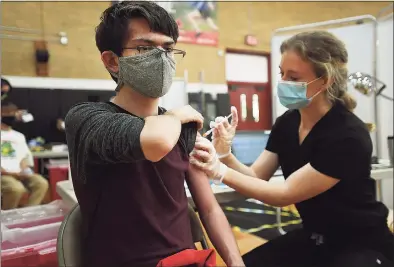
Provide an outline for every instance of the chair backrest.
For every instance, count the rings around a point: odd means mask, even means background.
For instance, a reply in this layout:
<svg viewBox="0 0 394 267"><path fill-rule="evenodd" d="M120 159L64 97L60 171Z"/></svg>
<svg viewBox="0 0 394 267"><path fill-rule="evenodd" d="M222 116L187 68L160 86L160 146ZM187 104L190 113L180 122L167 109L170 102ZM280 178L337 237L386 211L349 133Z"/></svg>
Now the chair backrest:
<svg viewBox="0 0 394 267"><path fill-rule="evenodd" d="M79 205L77 203L68 214L67 214L62 223L59 230L57 242L57 252L59 267L67 267L82 266L81 246L82 226L82 218ZM189 214L192 234L194 243L201 243L202 249L208 249L209 247L199 219L191 205L190 204L188 208Z"/></svg>
<svg viewBox="0 0 394 267"><path fill-rule="evenodd" d="M68 214L67 214L62 223L59 230L57 242L57 251L58 261L59 267L65 267L82 266L81 248L82 224L82 217L79 206L77 203Z"/></svg>
<svg viewBox="0 0 394 267"><path fill-rule="evenodd" d="M188 208L189 212L190 221L192 234L193 239L194 243L201 243L201 245L203 249L207 249L209 248L208 243L203 230L199 219L193 207L189 204Z"/></svg>

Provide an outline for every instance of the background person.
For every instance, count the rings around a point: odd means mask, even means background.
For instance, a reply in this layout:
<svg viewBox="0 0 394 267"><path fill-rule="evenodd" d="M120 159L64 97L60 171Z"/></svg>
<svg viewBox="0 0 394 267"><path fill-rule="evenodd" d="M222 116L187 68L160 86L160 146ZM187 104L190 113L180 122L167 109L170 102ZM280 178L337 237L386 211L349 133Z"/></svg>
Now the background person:
<svg viewBox="0 0 394 267"><path fill-rule="evenodd" d="M1 101L5 100L9 95L11 93L12 89L11 85L8 80L1 78Z"/></svg>
<svg viewBox="0 0 394 267"><path fill-rule="evenodd" d="M212 30L217 31L218 31L218 27L215 23L211 16L213 11L215 10L215 7L212 1L194 1L190 4L196 9L187 14L187 18L192 25L196 32L196 38L198 38L201 34L202 33L199 25L199 20L203 19Z"/></svg>
<svg viewBox="0 0 394 267"><path fill-rule="evenodd" d="M17 208L23 195L29 191L29 196L27 206L40 205L48 189L48 183L46 179L39 175L34 173L31 168L32 164L32 158L31 153L27 145L25 137L23 134L12 129L10 125L12 124L17 107L11 103L3 103L1 107L1 182L2 204L2 209L10 209Z"/></svg>
<svg viewBox="0 0 394 267"><path fill-rule="evenodd" d="M226 120L215 129L213 144L204 138L198 137L190 162L204 171L208 176L221 181L244 195L274 206L286 206L295 203L303 222L303 228L290 232L255 249L243 256L246 266L288 267L354 267L393 266L394 236L389 230L387 223L388 209L375 199L375 182L371 177L372 140L363 122L351 112L357 105L347 92L347 71L348 53L343 43L330 33L323 31L299 33L281 44L282 59L279 68L282 80L278 84L277 93L281 104L290 109L277 119L273 127L265 150L250 168L242 164L230 153L230 145L233 139L238 120L236 109L232 108L233 118L231 126ZM286 179L285 183L267 183L280 165Z"/></svg>

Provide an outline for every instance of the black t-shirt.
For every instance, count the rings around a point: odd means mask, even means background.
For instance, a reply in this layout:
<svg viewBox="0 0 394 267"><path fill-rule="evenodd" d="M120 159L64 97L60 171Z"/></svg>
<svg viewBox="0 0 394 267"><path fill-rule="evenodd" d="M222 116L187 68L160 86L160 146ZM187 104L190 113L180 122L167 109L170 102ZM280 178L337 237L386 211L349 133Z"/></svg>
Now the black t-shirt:
<svg viewBox="0 0 394 267"><path fill-rule="evenodd" d="M373 147L369 132L362 121L340 103L336 103L325 116L319 120L301 144L299 144L299 136L300 114L298 110L289 110L277 119L271 133L266 149L277 154L285 179L293 173L308 163L319 172L340 180L335 186L320 195L296 204L298 210L302 219L304 228L313 232L329 235L333 239L349 239L349 235L354 236L380 236L379 233L387 233L387 221L388 209L381 203L376 200L376 183L371 177L371 157Z"/></svg>
<svg viewBox="0 0 394 267"><path fill-rule="evenodd" d="M193 148L197 132L195 123L182 125L182 132L178 143L171 152L158 162L151 162L145 159L140 146L140 134L144 124L144 120L131 114L112 103L83 103L75 106L70 110L65 120L67 141L69 148L71 169L74 188L83 215L83 253L85 266L155 266L159 260L182 250L193 247L188 210L188 202L184 187L184 183L189 165L188 155ZM160 109L160 115L165 109Z"/></svg>

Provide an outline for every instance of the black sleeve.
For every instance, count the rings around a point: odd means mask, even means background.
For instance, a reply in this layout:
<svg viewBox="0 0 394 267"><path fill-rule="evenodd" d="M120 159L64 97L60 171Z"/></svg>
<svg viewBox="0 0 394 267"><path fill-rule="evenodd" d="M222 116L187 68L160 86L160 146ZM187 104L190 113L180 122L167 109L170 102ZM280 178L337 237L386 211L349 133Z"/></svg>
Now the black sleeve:
<svg viewBox="0 0 394 267"><path fill-rule="evenodd" d="M277 118L273 126L272 127L270 135L265 149L271 152L278 154L279 152L281 128L283 128L283 124L284 116L286 116L286 113Z"/></svg>
<svg viewBox="0 0 394 267"><path fill-rule="evenodd" d="M322 143L318 145L312 155L310 165L319 172L336 179L353 179L363 177L368 177L370 174L372 149L370 147L368 142L352 137L336 139L335 141Z"/></svg>
<svg viewBox="0 0 394 267"><path fill-rule="evenodd" d="M195 122L190 122L182 125L181 133L179 141L184 150L187 155L189 155L193 149L195 144L197 133L197 123Z"/></svg>
<svg viewBox="0 0 394 267"><path fill-rule="evenodd" d="M112 112L101 103L83 103L75 106L69 111L65 119L65 129L70 155L75 155L80 160L92 163L125 163L145 159L140 144L140 134L144 126L144 120L125 113L118 113Z"/></svg>

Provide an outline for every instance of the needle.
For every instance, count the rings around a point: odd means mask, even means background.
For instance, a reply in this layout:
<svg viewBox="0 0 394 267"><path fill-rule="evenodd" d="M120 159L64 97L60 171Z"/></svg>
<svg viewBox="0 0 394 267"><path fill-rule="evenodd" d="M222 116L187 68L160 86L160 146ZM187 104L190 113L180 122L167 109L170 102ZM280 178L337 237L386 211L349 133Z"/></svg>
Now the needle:
<svg viewBox="0 0 394 267"><path fill-rule="evenodd" d="M209 135L210 133L211 135L211 132L215 129L218 124L215 124L217 125L213 128L212 128L205 133L204 132L203 137L205 137ZM227 120L232 117L232 114L229 115L224 118L227 119ZM224 120L221 122L220 122L221 124Z"/></svg>

